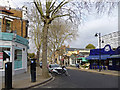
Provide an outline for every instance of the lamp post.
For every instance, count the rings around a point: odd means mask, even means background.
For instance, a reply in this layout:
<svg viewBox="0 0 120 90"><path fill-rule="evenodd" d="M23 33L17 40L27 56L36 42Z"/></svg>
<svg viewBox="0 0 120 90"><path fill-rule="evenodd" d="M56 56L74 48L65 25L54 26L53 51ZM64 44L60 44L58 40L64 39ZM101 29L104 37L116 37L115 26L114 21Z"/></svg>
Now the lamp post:
<svg viewBox="0 0 120 90"><path fill-rule="evenodd" d="M101 66L100 68L101 64L101 33L97 33L96 32L95 37L99 37L99 57L98 61L99 67L99 73L101 70Z"/></svg>

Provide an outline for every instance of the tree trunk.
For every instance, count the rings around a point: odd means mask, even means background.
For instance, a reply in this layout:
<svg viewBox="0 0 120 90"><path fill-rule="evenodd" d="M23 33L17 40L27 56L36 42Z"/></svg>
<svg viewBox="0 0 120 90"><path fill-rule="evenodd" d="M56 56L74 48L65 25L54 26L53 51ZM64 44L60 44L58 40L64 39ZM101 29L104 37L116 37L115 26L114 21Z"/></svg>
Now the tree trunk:
<svg viewBox="0 0 120 90"><path fill-rule="evenodd" d="M37 54L37 66L39 66L39 61L40 53L40 49L38 49Z"/></svg>
<svg viewBox="0 0 120 90"><path fill-rule="evenodd" d="M42 39L43 37L42 50L42 74L43 78L47 78L50 77L49 74L47 66L47 40L48 30L49 24L46 24L45 22L43 30L43 34Z"/></svg>

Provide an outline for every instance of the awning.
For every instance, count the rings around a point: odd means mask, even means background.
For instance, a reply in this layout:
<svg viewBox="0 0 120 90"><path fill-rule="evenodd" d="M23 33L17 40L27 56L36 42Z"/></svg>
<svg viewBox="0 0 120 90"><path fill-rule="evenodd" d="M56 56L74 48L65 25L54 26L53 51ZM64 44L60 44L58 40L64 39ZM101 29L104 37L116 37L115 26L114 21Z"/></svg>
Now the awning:
<svg viewBox="0 0 120 90"><path fill-rule="evenodd" d="M99 60L100 58L100 56L98 55L91 55L85 58L88 60ZM101 60L106 60L107 58L111 58L110 55L101 55Z"/></svg>
<svg viewBox="0 0 120 90"><path fill-rule="evenodd" d="M120 55L113 55L109 58L120 58Z"/></svg>
<svg viewBox="0 0 120 90"><path fill-rule="evenodd" d="M78 60L81 59L82 61L83 62L87 62L89 61L84 58L86 57L79 57L77 58Z"/></svg>

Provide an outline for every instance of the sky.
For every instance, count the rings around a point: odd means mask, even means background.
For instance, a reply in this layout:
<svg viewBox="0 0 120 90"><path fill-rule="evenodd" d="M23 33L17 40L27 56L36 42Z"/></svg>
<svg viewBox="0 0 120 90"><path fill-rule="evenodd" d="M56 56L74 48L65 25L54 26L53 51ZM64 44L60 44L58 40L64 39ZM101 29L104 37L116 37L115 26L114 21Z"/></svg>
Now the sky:
<svg viewBox="0 0 120 90"><path fill-rule="evenodd" d="M94 35L99 32L102 34L100 35L103 35L108 34L113 32L118 31L118 13L116 8L109 17L107 14L100 16L98 16L95 14L94 13L90 15L88 15L87 20L84 24L84 25L79 26L79 32L78 30L79 38L78 36L77 40L75 40L69 43L70 46L72 47L81 48L85 48L86 46L87 45L91 43L92 44L96 46L97 48L98 44L98 37L97 39Z"/></svg>
<svg viewBox="0 0 120 90"><path fill-rule="evenodd" d="M79 26L78 33L79 35L76 40L74 40L66 44L69 44L71 48L85 48L85 46L91 43L92 44L96 46L97 48L98 42L98 38L97 38L93 35L95 35L95 33L99 32L103 35L108 34L113 32L118 31L118 11L117 8L113 9L111 14L109 17L107 14L99 15L94 12L91 12L91 14L88 14L86 20L83 24ZM26 2L32 2L32 0L5 0L4 1L8 1L9 1L9 2L11 6L11 7L15 8L16 7L20 7L20 9L23 5L27 4L26 5L30 4ZM4 0L2 0L0 0L1 4L0 2L0 5L9 5L7 4L9 3L5 3L3 4L3 1Z"/></svg>

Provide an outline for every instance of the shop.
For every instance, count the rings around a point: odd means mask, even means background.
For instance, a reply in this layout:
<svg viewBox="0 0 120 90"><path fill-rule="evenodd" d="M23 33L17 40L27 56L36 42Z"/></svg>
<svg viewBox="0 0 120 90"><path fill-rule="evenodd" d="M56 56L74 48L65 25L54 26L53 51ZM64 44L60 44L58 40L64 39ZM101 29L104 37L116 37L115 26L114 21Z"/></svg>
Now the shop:
<svg viewBox="0 0 120 90"><path fill-rule="evenodd" d="M90 54L87 58L86 56L87 61L88 59L90 64L89 68L92 69L100 69L98 68L104 69L108 69L108 67L110 60L112 54L113 56L115 52L112 50L110 45L106 45L104 48L98 49L92 49L90 50Z"/></svg>
<svg viewBox="0 0 120 90"><path fill-rule="evenodd" d="M77 63L80 65L84 65L84 64L88 63L88 60L85 59L85 57L78 57L77 59Z"/></svg>
<svg viewBox="0 0 120 90"><path fill-rule="evenodd" d="M4 73L5 68L3 67L5 67L5 63L8 62L12 62L12 66L13 72L12 70L13 75L23 73L27 71L27 54L28 44L28 40L24 38L13 33L0 33L0 71ZM7 58L6 55L4 59L4 56L5 54L9 56Z"/></svg>
<svg viewBox="0 0 120 90"><path fill-rule="evenodd" d="M109 62L108 69L111 70L115 70L120 71L120 45L115 51L114 55L111 55L110 60L109 58Z"/></svg>

